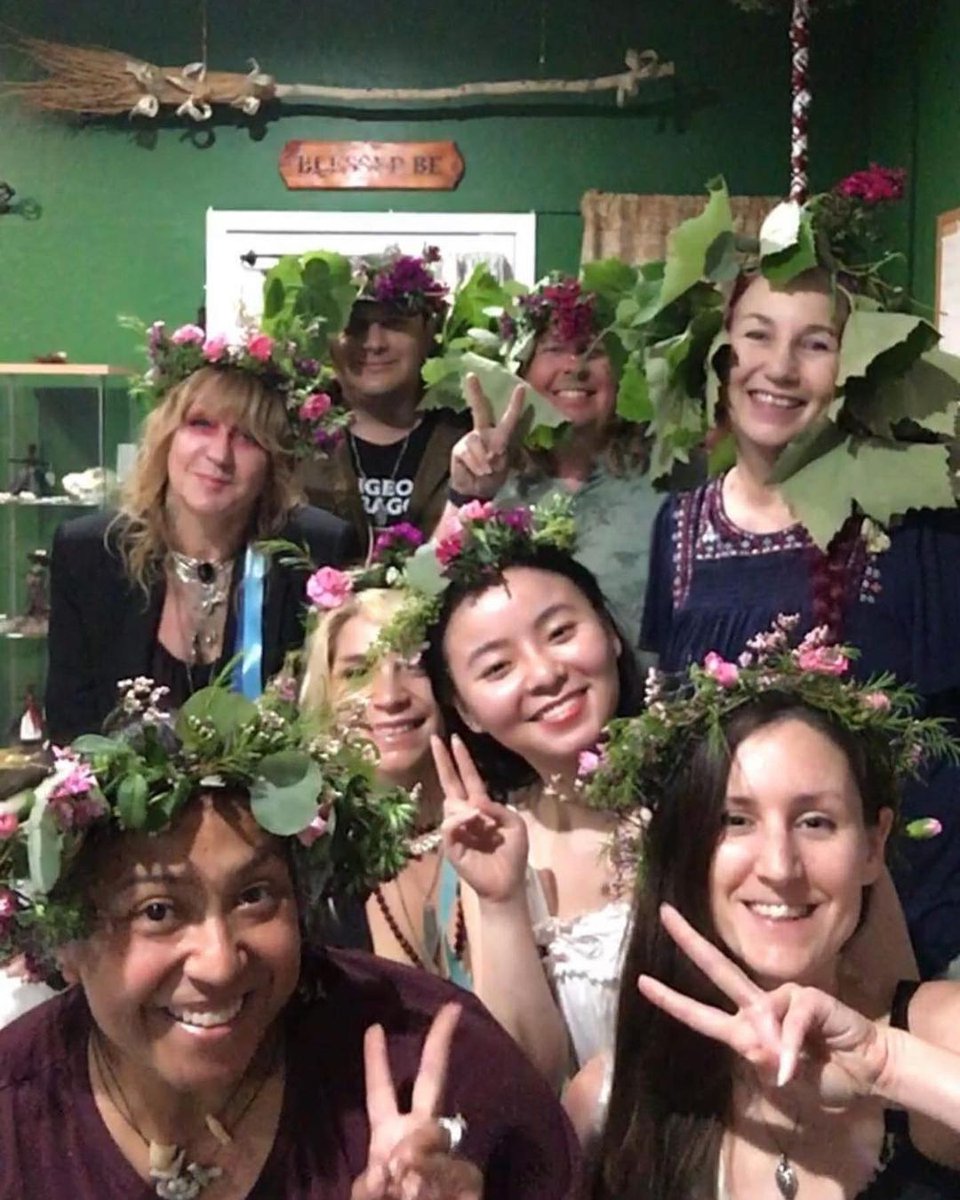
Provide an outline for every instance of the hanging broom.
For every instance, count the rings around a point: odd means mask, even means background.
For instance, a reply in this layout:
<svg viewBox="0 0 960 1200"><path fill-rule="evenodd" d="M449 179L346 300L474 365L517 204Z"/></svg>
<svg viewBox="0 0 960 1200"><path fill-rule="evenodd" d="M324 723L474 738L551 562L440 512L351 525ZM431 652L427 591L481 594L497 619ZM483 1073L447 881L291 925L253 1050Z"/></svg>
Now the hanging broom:
<svg viewBox="0 0 960 1200"><path fill-rule="evenodd" d="M320 85L279 83L252 60L248 74L210 71L200 61L180 68L157 67L114 50L74 46L15 34L15 44L47 77L32 81L10 81L0 84L3 94L16 96L32 108L55 112L104 116L126 114L156 118L164 109L200 122L210 119L216 106L230 106L252 117L266 100L318 100L352 104L368 102L415 101L430 103L468 97L493 97L542 94L581 94L615 91L618 106L636 93L640 82L674 74L673 64L661 62L655 51L627 51L625 72L580 80L525 80L467 83L450 87L424 88L356 88Z"/></svg>

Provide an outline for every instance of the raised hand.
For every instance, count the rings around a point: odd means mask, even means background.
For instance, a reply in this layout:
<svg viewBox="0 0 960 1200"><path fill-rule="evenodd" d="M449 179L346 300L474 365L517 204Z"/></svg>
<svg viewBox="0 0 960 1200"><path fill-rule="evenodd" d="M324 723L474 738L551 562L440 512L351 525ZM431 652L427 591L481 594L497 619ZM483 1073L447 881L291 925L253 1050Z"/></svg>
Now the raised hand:
<svg viewBox="0 0 960 1200"><path fill-rule="evenodd" d="M525 387L521 384L515 389L507 406L499 421L495 422L491 404L475 374L467 374L464 383L464 389L473 420L473 429L456 442L451 452L450 485L454 490L463 494L484 499L491 499L505 483L509 468L509 450L525 408Z"/></svg>
<svg viewBox="0 0 960 1200"><path fill-rule="evenodd" d="M431 737L431 747L438 776L444 796L444 852L458 874L483 900L497 902L514 899L523 893L528 852L528 841L526 827L520 815L512 809L491 800L467 748L461 739L454 734L449 751L440 738Z"/></svg>
<svg viewBox="0 0 960 1200"><path fill-rule="evenodd" d="M453 1033L461 1012L459 1005L449 1003L439 1010L425 1039L409 1113L400 1113L383 1028L376 1024L367 1030L364 1041L364 1063L370 1139L367 1168L354 1182L350 1200L481 1200L483 1188L482 1175L475 1165L450 1153L450 1136L436 1119L444 1088Z"/></svg>
<svg viewBox="0 0 960 1200"><path fill-rule="evenodd" d="M670 905L661 906L661 922L679 947L738 1008L734 1015L695 1000L644 974L638 978L638 989L652 1003L701 1034L727 1044L779 1087L794 1078L816 1089L824 1106L843 1107L857 1097L874 1093L888 1061L888 1031L819 989L788 983L768 992L762 989L719 949L707 941Z"/></svg>

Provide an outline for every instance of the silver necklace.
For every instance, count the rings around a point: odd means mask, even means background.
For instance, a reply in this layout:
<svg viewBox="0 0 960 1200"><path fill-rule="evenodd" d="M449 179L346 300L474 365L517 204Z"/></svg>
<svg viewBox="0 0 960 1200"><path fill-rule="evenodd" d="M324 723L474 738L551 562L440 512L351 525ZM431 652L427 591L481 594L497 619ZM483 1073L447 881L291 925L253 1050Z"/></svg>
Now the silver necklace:
<svg viewBox="0 0 960 1200"><path fill-rule="evenodd" d="M797 1136L799 1125L799 1112L795 1115L788 1145L783 1144L765 1117L761 1108L759 1115L770 1140L778 1153L778 1158L774 1171L774 1182L779 1193L783 1200L795 1200L799 1189L799 1180L796 1169L790 1160L789 1153L792 1149ZM758 1084L757 1095L758 1101L763 1106Z"/></svg>
<svg viewBox="0 0 960 1200"><path fill-rule="evenodd" d="M370 527L380 529L390 524L384 496L376 498L371 510L367 510L367 496L363 495L364 510ZM352 430L347 430L347 437L351 458L357 477L361 484L365 483L369 478L363 469L357 444L357 440ZM419 420L408 432L400 444L388 482L395 482L400 466L404 458L412 435L419 425Z"/></svg>
<svg viewBox="0 0 960 1200"><path fill-rule="evenodd" d="M103 1050L95 1033L91 1041L94 1060L108 1095L122 1119L148 1149L149 1179L159 1200L196 1200L204 1189L223 1175L222 1168L187 1160L186 1148L159 1143L145 1136L133 1118L132 1110L111 1062ZM236 1129L265 1087L276 1061L276 1051L264 1076L253 1090L233 1125ZM220 1146L228 1145L234 1140L217 1117L207 1113L205 1124ZM249 1066L227 1099L224 1110L230 1107L249 1075Z"/></svg>
<svg viewBox="0 0 960 1200"><path fill-rule="evenodd" d="M198 559L171 549L170 556L174 576L181 585L190 610L189 615L193 628L190 644L192 662L206 661L218 645L218 611L228 600L233 568L233 560L214 562Z"/></svg>

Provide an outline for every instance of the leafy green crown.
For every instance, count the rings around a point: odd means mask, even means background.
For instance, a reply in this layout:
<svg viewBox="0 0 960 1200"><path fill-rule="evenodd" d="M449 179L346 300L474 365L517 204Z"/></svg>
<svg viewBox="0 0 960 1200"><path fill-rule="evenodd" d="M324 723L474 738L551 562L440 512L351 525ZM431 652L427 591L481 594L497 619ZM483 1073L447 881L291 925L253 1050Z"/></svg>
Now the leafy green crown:
<svg viewBox="0 0 960 1200"><path fill-rule="evenodd" d="M713 651L681 675L670 676L653 669L648 675L644 710L637 716L612 720L599 747L581 753L579 774L583 795L592 805L632 815L641 829L662 800L680 767L688 761L695 745L706 739L720 750L725 746L724 727L732 712L772 691L794 696L798 704L823 712L849 732L869 740L869 753L886 765L894 778L916 774L926 759L943 757L960 762L960 744L943 719L915 717L916 695L898 684L889 672L862 683L846 678L855 649L830 643L826 628L813 629L796 645L791 645L799 617L780 615L768 631L754 636L736 662L729 662ZM940 830L927 819L912 823L906 830L911 836L931 836Z"/></svg>
<svg viewBox="0 0 960 1200"><path fill-rule="evenodd" d="M102 828L157 833L167 829L193 794L208 787L247 792L253 817L265 831L292 840L293 862L300 886L312 897L364 891L399 872L406 858L405 837L412 825L416 805L404 790L380 788L375 781L376 762L366 741L348 736L331 737L309 728L296 709L295 692L282 685L270 687L256 703L217 684L194 693L172 720L158 708L166 691L144 678L122 681L117 718L125 724L116 736L84 735L67 750L56 750L54 771L40 785L0 803L0 963L23 952L39 974L49 970L56 947L85 933L89 918L88 905L72 884L70 868L91 831Z"/></svg>

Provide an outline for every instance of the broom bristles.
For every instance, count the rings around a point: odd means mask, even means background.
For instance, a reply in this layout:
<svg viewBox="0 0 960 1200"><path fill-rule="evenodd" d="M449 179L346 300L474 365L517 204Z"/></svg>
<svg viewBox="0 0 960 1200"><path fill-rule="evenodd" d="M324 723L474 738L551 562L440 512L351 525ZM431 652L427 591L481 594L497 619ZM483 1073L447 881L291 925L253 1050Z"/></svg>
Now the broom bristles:
<svg viewBox="0 0 960 1200"><path fill-rule="evenodd" d="M33 64L48 73L46 78L29 81L5 81L0 84L3 93L18 97L32 109L94 115L116 115L128 112L146 92L128 69L130 65L151 69L154 77L150 88L162 106L178 107L193 93L195 101L213 104L229 104L250 93L245 75L228 72L208 72L202 82L188 83L186 90L170 82L168 77L183 78L180 66L158 68L120 52L93 47L78 47L17 34L16 44Z"/></svg>

